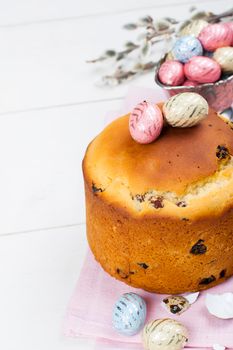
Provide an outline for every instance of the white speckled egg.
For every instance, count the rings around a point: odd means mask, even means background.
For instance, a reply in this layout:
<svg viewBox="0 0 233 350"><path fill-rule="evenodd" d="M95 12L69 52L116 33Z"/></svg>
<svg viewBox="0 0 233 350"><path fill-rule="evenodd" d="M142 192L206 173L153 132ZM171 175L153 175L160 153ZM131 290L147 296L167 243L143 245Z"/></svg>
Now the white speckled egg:
<svg viewBox="0 0 233 350"><path fill-rule="evenodd" d="M190 304L188 300L185 297L181 296L169 296L165 298L164 298L162 302L162 306L167 309L167 310L173 314L175 314L179 315L186 311L190 306Z"/></svg>
<svg viewBox="0 0 233 350"><path fill-rule="evenodd" d="M220 66L223 72L226 73L233 73L233 47L221 47L223 48L218 48L214 53L213 58Z"/></svg>
<svg viewBox="0 0 233 350"><path fill-rule="evenodd" d="M178 322L172 319L160 319L149 322L144 328L143 333L143 344L145 350L179 350L184 347L188 340L188 332L185 326Z"/></svg>
<svg viewBox="0 0 233 350"><path fill-rule="evenodd" d="M182 28L179 33L180 36L192 35L196 37L199 35L203 28L204 28L209 24L207 21L200 19L198 20L194 20L189 23Z"/></svg>
<svg viewBox="0 0 233 350"><path fill-rule="evenodd" d="M208 115L208 104L206 100L200 95L196 93L190 92L185 92L176 95L170 98L163 106L163 111L164 117L168 124L174 127L191 127L197 124Z"/></svg>
<svg viewBox="0 0 233 350"><path fill-rule="evenodd" d="M144 326L146 317L146 304L143 298L138 295L134 293L125 293L119 298L115 304L113 309L112 320L113 326L115 330L124 335L132 336L139 332L142 327Z"/></svg>

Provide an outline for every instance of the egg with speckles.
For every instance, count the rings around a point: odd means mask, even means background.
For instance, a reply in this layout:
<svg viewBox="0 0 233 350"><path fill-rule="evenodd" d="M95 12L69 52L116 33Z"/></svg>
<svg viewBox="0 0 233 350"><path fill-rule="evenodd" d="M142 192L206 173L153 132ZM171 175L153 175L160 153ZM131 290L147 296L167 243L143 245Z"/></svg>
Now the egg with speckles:
<svg viewBox="0 0 233 350"><path fill-rule="evenodd" d="M233 47L221 47L223 48L218 48L214 53L213 58L220 66L223 72L226 73L233 73Z"/></svg>
<svg viewBox="0 0 233 350"><path fill-rule="evenodd" d="M201 44L199 40L190 34L189 36L184 36L180 38L176 41L174 46L172 50L173 56L174 54L175 59L183 63L185 63L189 61L191 57L197 56L201 56L203 53L203 49Z"/></svg>
<svg viewBox="0 0 233 350"><path fill-rule="evenodd" d="M185 326L175 320L167 318L168 319L160 319L149 322L144 328L142 337L144 349L147 350L181 350L186 344L188 340L188 331Z"/></svg>
<svg viewBox="0 0 233 350"><path fill-rule="evenodd" d="M193 20L184 26L180 29L179 34L181 36L192 35L196 37L200 34L201 30L207 26L208 24L208 22L202 19L197 19L199 20Z"/></svg>
<svg viewBox="0 0 233 350"><path fill-rule="evenodd" d="M137 334L141 330L145 323L146 315L147 308L144 299L135 293L125 293L118 299L114 306L112 316L112 320L113 328L119 333L127 336L131 336Z"/></svg>
<svg viewBox="0 0 233 350"><path fill-rule="evenodd" d="M176 95L170 98L163 106L163 111L164 117L168 124L174 127L180 127L182 128L187 127L191 127L197 124L208 115L208 104L206 100L200 95L196 93L192 92L185 92Z"/></svg>
<svg viewBox="0 0 233 350"><path fill-rule="evenodd" d="M171 313L179 315L186 311L190 306L190 304L188 300L183 296L169 296L165 298L164 298L162 302L162 306Z"/></svg>
<svg viewBox="0 0 233 350"><path fill-rule="evenodd" d="M156 140L159 136L163 127L163 116L161 111L157 105L150 103L144 100L135 107L130 115L129 120L129 130L132 137L135 141L139 143L144 144L150 143Z"/></svg>
<svg viewBox="0 0 233 350"><path fill-rule="evenodd" d="M172 51L170 51L166 54L165 59L165 61L172 60L174 60L174 57Z"/></svg>
<svg viewBox="0 0 233 350"><path fill-rule="evenodd" d="M208 57L198 56L197 57L193 57L185 64L184 69L185 75L189 81L190 80L195 81L199 83L211 83L215 82L220 78L221 74L221 68L219 64L214 60Z"/></svg>

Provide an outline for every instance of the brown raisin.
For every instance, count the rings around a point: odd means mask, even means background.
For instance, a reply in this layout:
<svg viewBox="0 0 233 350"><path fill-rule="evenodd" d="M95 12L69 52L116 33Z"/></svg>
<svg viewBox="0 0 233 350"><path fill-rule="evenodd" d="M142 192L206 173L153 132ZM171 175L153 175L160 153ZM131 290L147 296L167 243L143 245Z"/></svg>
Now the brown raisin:
<svg viewBox="0 0 233 350"><path fill-rule="evenodd" d="M219 277L220 278L224 278L226 274L226 269L224 269L220 272Z"/></svg>
<svg viewBox="0 0 233 350"><path fill-rule="evenodd" d="M116 271L121 278L124 279L128 278L128 276L125 272L118 268L117 267Z"/></svg>
<svg viewBox="0 0 233 350"><path fill-rule="evenodd" d="M207 250L207 248L204 244L203 245L204 241L205 240L199 239L193 246L190 251L191 254L198 255L204 254Z"/></svg>
<svg viewBox="0 0 233 350"><path fill-rule="evenodd" d="M137 265L138 265L144 269L147 269L149 266L145 263L137 263Z"/></svg>
<svg viewBox="0 0 233 350"><path fill-rule="evenodd" d="M145 201L145 194L136 194L133 198L134 200L134 198L141 203Z"/></svg>
<svg viewBox="0 0 233 350"><path fill-rule="evenodd" d="M179 207L186 207L187 205L188 204L184 201L180 201L175 204Z"/></svg>
<svg viewBox="0 0 233 350"><path fill-rule="evenodd" d="M104 191L102 188L95 187L97 186L92 182L92 192L95 194L99 192L100 192L100 193Z"/></svg>
<svg viewBox="0 0 233 350"><path fill-rule="evenodd" d="M152 205L155 209L163 208L164 206L163 201L163 197L159 196L161 197L151 197L149 200Z"/></svg>
<svg viewBox="0 0 233 350"><path fill-rule="evenodd" d="M203 278L199 283L199 285L207 285L215 281L216 280L215 276L212 275L206 278Z"/></svg>
<svg viewBox="0 0 233 350"><path fill-rule="evenodd" d="M217 146L216 155L218 159L225 159L229 158L229 152L227 148L223 145L219 145Z"/></svg>

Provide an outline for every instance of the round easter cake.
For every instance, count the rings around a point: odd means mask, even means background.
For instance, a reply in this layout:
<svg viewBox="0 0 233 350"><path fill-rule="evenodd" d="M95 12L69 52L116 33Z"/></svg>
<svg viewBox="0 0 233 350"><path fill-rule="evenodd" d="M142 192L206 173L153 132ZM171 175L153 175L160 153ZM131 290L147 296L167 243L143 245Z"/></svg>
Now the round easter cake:
<svg viewBox="0 0 233 350"><path fill-rule="evenodd" d="M233 131L230 125L224 122L213 110L209 110L208 116L197 125L189 128L176 128L166 125L158 139L150 144L138 144L131 136L129 130L129 115L118 118L109 125L90 143L83 161L83 170L85 183L87 230L88 241L95 258L110 275L132 286L144 289L152 292L173 294L206 289L222 282L233 274ZM163 103L160 103L158 108L162 109Z"/></svg>

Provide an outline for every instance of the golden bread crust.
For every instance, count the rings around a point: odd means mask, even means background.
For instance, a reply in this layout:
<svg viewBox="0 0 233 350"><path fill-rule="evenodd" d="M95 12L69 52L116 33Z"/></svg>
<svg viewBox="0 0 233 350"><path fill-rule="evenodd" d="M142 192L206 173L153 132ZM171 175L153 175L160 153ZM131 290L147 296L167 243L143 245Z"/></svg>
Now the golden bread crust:
<svg viewBox="0 0 233 350"><path fill-rule="evenodd" d="M89 156L91 159L91 167L95 168L97 177L96 182L105 187L105 180L108 184L108 178L112 179L118 177L123 179L127 179L127 183L133 193L142 193L155 188L162 191L173 191L179 194L183 193L189 184L203 179L214 174L218 166L216 155L216 148L220 143L226 146L233 155L233 133L229 126L220 119L212 109L208 117L199 124L191 128L175 128L167 126L156 141L146 145L142 145L134 141L129 132L128 123L129 115L124 116L116 120L104 129L102 133L93 141L88 150Z"/></svg>

